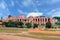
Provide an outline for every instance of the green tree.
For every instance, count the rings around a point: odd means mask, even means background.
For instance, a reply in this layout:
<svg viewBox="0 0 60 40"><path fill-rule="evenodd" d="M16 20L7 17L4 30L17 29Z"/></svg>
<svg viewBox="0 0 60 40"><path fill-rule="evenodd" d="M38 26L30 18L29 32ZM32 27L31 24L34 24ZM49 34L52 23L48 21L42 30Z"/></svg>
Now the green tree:
<svg viewBox="0 0 60 40"><path fill-rule="evenodd" d="M8 26L8 22L3 22L3 26L4 24L6 28Z"/></svg>
<svg viewBox="0 0 60 40"><path fill-rule="evenodd" d="M3 24L7 27L16 27L17 25L17 23L12 21L12 20L7 21L9 22L3 22Z"/></svg>
<svg viewBox="0 0 60 40"><path fill-rule="evenodd" d="M1 23L3 21L1 20L0 20Z"/></svg>
<svg viewBox="0 0 60 40"><path fill-rule="evenodd" d="M33 28L38 28L38 24L34 24Z"/></svg>
<svg viewBox="0 0 60 40"><path fill-rule="evenodd" d="M46 28L51 28L52 26L51 22L49 20L46 24Z"/></svg>
<svg viewBox="0 0 60 40"><path fill-rule="evenodd" d="M17 24L19 28L23 28L24 23L22 22L17 22Z"/></svg>
<svg viewBox="0 0 60 40"><path fill-rule="evenodd" d="M4 17L1 17L1 21L3 18Z"/></svg>
<svg viewBox="0 0 60 40"><path fill-rule="evenodd" d="M31 28L33 26L31 25L33 24L29 23L24 24L28 27L26 28Z"/></svg>
<svg viewBox="0 0 60 40"><path fill-rule="evenodd" d="M14 21L11 20L8 21L9 23Z"/></svg>
<svg viewBox="0 0 60 40"><path fill-rule="evenodd" d="M10 15L8 15L8 18L13 17Z"/></svg>
<svg viewBox="0 0 60 40"><path fill-rule="evenodd" d="M56 25L60 25L60 22L56 22Z"/></svg>
<svg viewBox="0 0 60 40"><path fill-rule="evenodd" d="M7 27L17 27L17 26L16 22L11 22L7 24Z"/></svg>
<svg viewBox="0 0 60 40"><path fill-rule="evenodd" d="M27 26L25 24L21 26L23 26L23 28L27 28Z"/></svg>

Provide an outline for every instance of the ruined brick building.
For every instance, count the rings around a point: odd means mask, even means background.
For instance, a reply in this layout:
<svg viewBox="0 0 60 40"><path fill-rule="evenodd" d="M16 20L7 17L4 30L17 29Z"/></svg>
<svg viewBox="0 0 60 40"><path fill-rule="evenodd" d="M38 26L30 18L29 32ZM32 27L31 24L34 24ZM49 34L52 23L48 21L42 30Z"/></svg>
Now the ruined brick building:
<svg viewBox="0 0 60 40"><path fill-rule="evenodd" d="M55 19L54 18L48 18L37 16L35 17L31 16L27 18L23 15L21 15L18 17L13 16L2 21L5 22L9 22L7 21L11 20L15 22L19 21L17 22L22 21L23 23L27 23L30 22L34 24L34 23L37 24L46 24L47 21L48 23L48 19L50 19L50 22L53 24L55 24Z"/></svg>

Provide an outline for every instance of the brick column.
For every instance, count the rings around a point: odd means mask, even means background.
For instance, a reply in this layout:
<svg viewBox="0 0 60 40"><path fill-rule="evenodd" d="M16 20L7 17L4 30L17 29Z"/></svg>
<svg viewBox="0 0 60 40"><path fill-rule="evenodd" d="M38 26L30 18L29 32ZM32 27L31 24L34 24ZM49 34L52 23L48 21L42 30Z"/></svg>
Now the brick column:
<svg viewBox="0 0 60 40"><path fill-rule="evenodd" d="M39 22L37 17L37 19L37 25Z"/></svg>
<svg viewBox="0 0 60 40"><path fill-rule="evenodd" d="M42 19L42 25L43 23L43 17Z"/></svg>
<svg viewBox="0 0 60 40"><path fill-rule="evenodd" d="M47 21L48 23L48 19L47 17Z"/></svg>
<svg viewBox="0 0 60 40"><path fill-rule="evenodd" d="M40 17L40 22L39 22L41 25L41 19Z"/></svg>
<svg viewBox="0 0 60 40"><path fill-rule="evenodd" d="M44 19L44 25L45 23L45 17Z"/></svg>

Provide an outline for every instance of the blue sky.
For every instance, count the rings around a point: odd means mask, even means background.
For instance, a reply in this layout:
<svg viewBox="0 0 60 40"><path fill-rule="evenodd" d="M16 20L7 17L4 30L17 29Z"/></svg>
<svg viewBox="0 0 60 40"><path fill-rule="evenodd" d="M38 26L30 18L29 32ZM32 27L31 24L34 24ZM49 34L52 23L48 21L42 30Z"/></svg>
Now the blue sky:
<svg viewBox="0 0 60 40"><path fill-rule="evenodd" d="M8 15L16 16L20 16L18 15L23 14L28 17L32 15L33 16L42 16L49 17L60 16L60 0L0 0L0 17L7 18Z"/></svg>

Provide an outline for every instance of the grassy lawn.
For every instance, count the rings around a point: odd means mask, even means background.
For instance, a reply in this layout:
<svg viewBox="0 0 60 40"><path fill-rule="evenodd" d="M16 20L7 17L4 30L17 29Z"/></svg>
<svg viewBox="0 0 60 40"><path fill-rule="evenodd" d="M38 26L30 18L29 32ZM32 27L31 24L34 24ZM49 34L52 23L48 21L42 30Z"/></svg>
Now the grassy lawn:
<svg viewBox="0 0 60 40"><path fill-rule="evenodd" d="M29 29L23 28L23 29L22 28L0 28L0 34L1 32L10 34L9 33L14 33L14 35L13 36L23 36L23 37L31 37L31 38L43 39L43 40L60 40L60 35L42 34L41 33L30 33L28 32ZM27 32L27 33L22 33L22 32ZM15 34L15 33L19 33L19 34ZM21 32L22 34L20 34Z"/></svg>

